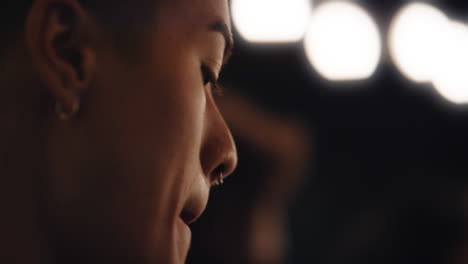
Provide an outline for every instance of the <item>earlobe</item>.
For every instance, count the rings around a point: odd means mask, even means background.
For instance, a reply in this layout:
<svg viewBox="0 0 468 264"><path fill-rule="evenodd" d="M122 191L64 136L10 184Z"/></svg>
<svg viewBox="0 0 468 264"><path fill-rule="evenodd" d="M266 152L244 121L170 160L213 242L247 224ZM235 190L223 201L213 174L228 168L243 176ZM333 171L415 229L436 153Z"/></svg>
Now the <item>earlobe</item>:
<svg viewBox="0 0 468 264"><path fill-rule="evenodd" d="M40 78L42 85L50 94L64 112L74 112L80 104L80 98L89 86L94 74L96 61L95 54L90 42L91 29L90 25L91 21L84 10L77 1L57 0L35 1L30 11L25 24L25 41L34 66Z"/></svg>

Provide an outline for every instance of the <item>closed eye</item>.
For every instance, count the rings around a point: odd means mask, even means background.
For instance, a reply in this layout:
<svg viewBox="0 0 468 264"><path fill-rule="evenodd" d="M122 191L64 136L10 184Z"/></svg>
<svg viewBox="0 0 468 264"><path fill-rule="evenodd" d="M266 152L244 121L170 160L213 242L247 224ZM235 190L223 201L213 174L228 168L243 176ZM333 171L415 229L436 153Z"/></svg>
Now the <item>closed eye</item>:
<svg viewBox="0 0 468 264"><path fill-rule="evenodd" d="M223 87L219 84L215 74L212 70L210 70L208 66L202 64L201 69L203 80L203 84L204 86L209 85L211 86L211 89L213 93L219 96L221 96L223 93Z"/></svg>

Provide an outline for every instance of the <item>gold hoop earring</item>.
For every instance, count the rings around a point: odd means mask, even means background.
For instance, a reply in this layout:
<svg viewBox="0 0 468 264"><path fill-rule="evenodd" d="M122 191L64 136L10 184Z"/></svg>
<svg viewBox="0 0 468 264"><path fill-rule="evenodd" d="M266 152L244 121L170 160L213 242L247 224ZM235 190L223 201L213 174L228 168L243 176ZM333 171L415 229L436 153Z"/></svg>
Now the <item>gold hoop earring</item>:
<svg viewBox="0 0 468 264"><path fill-rule="evenodd" d="M59 119L65 121L72 119L78 113L80 109L80 105L79 101L76 101L73 105L71 111L67 111L63 109L63 106L59 103L57 102L55 106L55 111Z"/></svg>

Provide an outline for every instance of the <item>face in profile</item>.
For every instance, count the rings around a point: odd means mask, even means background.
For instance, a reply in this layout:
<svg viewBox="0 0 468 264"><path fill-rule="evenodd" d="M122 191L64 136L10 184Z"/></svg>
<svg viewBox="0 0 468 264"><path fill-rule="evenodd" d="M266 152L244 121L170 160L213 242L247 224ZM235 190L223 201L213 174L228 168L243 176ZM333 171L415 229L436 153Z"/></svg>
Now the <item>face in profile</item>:
<svg viewBox="0 0 468 264"><path fill-rule="evenodd" d="M243 162L236 171L234 178L229 180L227 185L213 191L212 199L204 216L193 227L193 244L187 262L191 264L214 264L218 263L229 264L278 264L287 262L290 247L288 222L291 202L295 199L302 187L310 165L313 152L311 146L311 130L303 120L293 115L279 115L242 94L227 93L219 101L219 105L236 139Z"/></svg>
<svg viewBox="0 0 468 264"><path fill-rule="evenodd" d="M86 56L82 64L84 77L88 82L75 92L81 106L78 114L67 122L51 116L47 120L45 155L48 161L48 223L51 227L51 247L64 263L184 263L189 248L191 236L188 225L201 215L207 203L210 188L219 178L229 175L236 165L236 151L230 132L217 108L212 90L231 45L228 4L223 0L180 0L162 2L155 11L154 26L145 28L135 39L127 40L132 46L123 56L114 40L107 35L99 23L90 23L84 28L94 32L83 52ZM45 77L42 83L47 87L51 79L62 79L72 67L67 67L67 60L52 70L41 67ZM52 17L44 27L53 34L61 21ZM43 63L42 58L61 62L53 53L36 57L35 63ZM55 88L66 93L73 84L73 77L71 81ZM76 9L80 19L80 6L71 5L71 10ZM32 53L42 55L41 50L32 48ZM60 65L65 65L65 70L61 72Z"/></svg>

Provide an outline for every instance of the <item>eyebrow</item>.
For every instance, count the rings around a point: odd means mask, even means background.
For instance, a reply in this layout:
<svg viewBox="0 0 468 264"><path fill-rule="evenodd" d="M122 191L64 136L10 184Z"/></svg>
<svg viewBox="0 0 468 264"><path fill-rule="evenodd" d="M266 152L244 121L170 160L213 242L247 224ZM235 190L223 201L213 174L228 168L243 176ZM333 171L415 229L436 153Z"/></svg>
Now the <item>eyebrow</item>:
<svg viewBox="0 0 468 264"><path fill-rule="evenodd" d="M228 26L225 22L221 21L218 21L210 25L210 30L214 32L217 32L222 34L225 40L226 45L224 51L224 55L223 64L227 63L232 54L233 47L234 45L233 36Z"/></svg>

